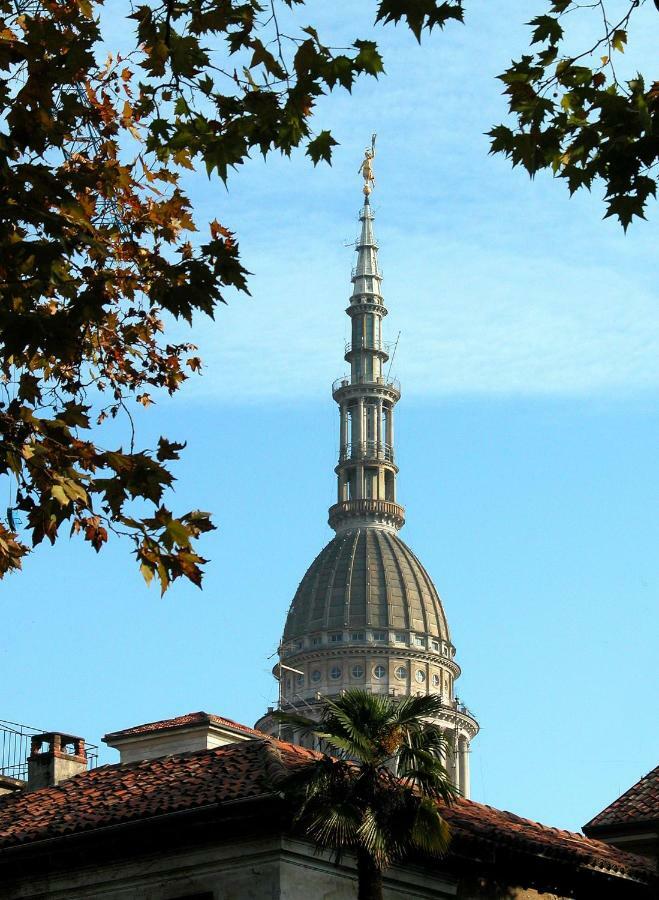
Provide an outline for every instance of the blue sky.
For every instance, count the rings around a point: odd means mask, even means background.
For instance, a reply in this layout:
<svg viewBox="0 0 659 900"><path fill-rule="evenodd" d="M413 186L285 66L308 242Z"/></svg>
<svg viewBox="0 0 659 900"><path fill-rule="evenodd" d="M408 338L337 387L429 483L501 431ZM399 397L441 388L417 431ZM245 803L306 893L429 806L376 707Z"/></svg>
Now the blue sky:
<svg viewBox="0 0 659 900"><path fill-rule="evenodd" d="M333 167L313 169L304 159L252 161L230 183L228 191L201 175L187 179L200 221L216 218L237 231L251 279L252 298L234 297L212 322L200 321L191 333L205 360L204 374L174 400L163 400L142 415L142 445L162 434L189 441L172 504L213 510L219 527L203 545L211 560L203 591L177 584L163 599L143 585L126 547L112 545L97 558L78 541L37 550L19 575L0 584L5 625L0 632L1 717L39 726L70 730L96 742L108 730L202 708L252 723L277 696L270 669L288 605L307 566L331 536L325 512L333 500L338 421L329 386L344 369L342 353L359 195L357 167L372 130L378 133L376 221L387 306L387 338L401 336L393 371L404 385L396 427L400 493L409 521L401 535L426 565L443 597L463 674L456 688L483 726L472 750L473 797L553 825L576 828L657 763L657 423L659 317L657 297L656 210L626 234L603 215L598 193L569 199L563 185L543 176L533 181L487 153L486 130L506 115L495 74L527 45L526 20L544 5L509 2L468 4L468 23L433 36L420 48L403 29L376 29L388 76L322 101L317 129L331 125L339 142ZM311 4L309 13L337 43L371 32L369 4ZM645 9L643 27L630 37L629 64L649 68L656 15ZM112 3L111 36L124 29Z"/></svg>

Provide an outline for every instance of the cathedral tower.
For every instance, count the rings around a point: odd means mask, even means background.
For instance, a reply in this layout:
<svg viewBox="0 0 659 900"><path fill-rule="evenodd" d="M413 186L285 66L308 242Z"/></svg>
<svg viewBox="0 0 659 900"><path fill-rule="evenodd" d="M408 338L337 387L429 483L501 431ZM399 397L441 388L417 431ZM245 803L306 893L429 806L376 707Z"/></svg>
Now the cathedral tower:
<svg viewBox="0 0 659 900"><path fill-rule="evenodd" d="M400 384L388 376L389 347L383 340L384 305L370 196L374 182L372 166L374 146L370 147L362 164L364 203L359 216L361 224L356 264L352 271L352 292L346 313L351 318L351 340L344 350L350 373L334 382L332 395L339 408L340 444L337 474L337 501L329 508L329 524L337 534L315 559L300 583L288 613L275 672L280 684L279 704L284 710L313 715L324 697L355 687L396 696L437 692L445 702L436 722L448 738L447 770L464 796L469 797L469 747L478 730L476 720L454 694L454 683L460 673L441 600L425 568L397 534L405 521L403 507L397 503L397 472L394 445L394 409L400 397ZM294 732L267 714L255 726L261 730L300 742Z"/></svg>

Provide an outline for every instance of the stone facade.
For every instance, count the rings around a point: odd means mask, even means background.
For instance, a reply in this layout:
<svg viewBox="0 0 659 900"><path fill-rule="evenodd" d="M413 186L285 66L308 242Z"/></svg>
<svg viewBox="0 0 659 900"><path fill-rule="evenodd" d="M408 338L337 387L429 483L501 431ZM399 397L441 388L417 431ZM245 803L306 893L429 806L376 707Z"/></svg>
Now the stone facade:
<svg viewBox="0 0 659 900"><path fill-rule="evenodd" d="M128 859L106 865L82 865L77 869L27 880L23 878L0 886L0 897L15 900L84 900L216 900L353 900L356 896L356 876L353 860L347 856L339 867L325 854L318 854L306 843L286 838L270 838L225 844L203 849L189 849L164 855L158 853L135 860ZM437 900L456 897L457 879L431 877L420 868L406 867L391 870L386 877L385 900Z"/></svg>

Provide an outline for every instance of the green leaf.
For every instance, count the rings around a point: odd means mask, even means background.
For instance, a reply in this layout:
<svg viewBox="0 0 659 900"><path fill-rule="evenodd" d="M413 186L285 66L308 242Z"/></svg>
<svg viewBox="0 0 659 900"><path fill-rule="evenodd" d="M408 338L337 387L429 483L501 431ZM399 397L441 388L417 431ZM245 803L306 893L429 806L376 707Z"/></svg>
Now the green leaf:
<svg viewBox="0 0 659 900"><path fill-rule="evenodd" d="M549 15L539 15L527 24L534 28L532 36L531 43L541 43L547 41L552 44L558 43L563 35L563 30L557 19Z"/></svg>
<svg viewBox="0 0 659 900"><path fill-rule="evenodd" d="M419 42L424 29L431 31L436 26L443 28L450 20L464 22L464 9L462 0L448 0L438 3L433 0L380 0L376 17L376 22L380 22L397 24L401 21L406 21L408 26Z"/></svg>
<svg viewBox="0 0 659 900"><path fill-rule="evenodd" d="M616 29L611 38L611 43L614 49L620 52L624 52L625 46L627 43L627 32L622 29Z"/></svg>
<svg viewBox="0 0 659 900"><path fill-rule="evenodd" d="M316 166L321 159L331 165L332 147L339 145L328 130L320 132L319 135L309 142L305 153L310 157Z"/></svg>
<svg viewBox="0 0 659 900"><path fill-rule="evenodd" d="M165 531L166 530L168 538L174 543L181 547L189 548L190 544L190 534L188 528L179 520L173 519L167 523Z"/></svg>

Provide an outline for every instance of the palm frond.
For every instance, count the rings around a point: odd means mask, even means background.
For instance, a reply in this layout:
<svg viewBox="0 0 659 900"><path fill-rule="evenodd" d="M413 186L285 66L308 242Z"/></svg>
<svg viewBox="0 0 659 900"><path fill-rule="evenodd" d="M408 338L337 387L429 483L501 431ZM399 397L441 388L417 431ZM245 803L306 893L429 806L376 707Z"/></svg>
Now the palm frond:
<svg viewBox="0 0 659 900"><path fill-rule="evenodd" d="M449 826L442 817L436 804L426 798L421 798L418 805L416 817L410 837L414 846L425 853L436 856L441 856L445 854L449 846L451 837Z"/></svg>
<svg viewBox="0 0 659 900"><path fill-rule="evenodd" d="M344 737L337 734L326 731L315 730L314 734L323 741L331 748L335 749L340 755L344 755L349 759L367 762L371 761L373 755L369 747L363 747L358 740L351 737Z"/></svg>
<svg viewBox="0 0 659 900"><path fill-rule="evenodd" d="M381 870L387 867L392 861L390 836L386 828L382 828L382 823L378 821L378 817L375 810L371 807L366 807L362 812L362 817L357 836L361 848L366 851L373 861L377 868Z"/></svg>
<svg viewBox="0 0 659 900"><path fill-rule="evenodd" d="M396 702L396 720L398 724L411 726L414 729L421 729L424 724L423 720L427 718L433 718L439 713L442 707L442 699L437 695L430 694L426 695L405 697Z"/></svg>
<svg viewBox="0 0 659 900"><path fill-rule="evenodd" d="M334 717L351 737L359 734L365 742L376 740L379 732L391 720L392 712L392 701L388 696L372 694L356 689L352 689L345 692L338 701L327 700L325 720Z"/></svg>
<svg viewBox="0 0 659 900"><path fill-rule="evenodd" d="M304 829L308 837L321 847L342 850L355 848L359 842L358 836L361 818L358 810L348 804L338 805L325 807L303 821Z"/></svg>

